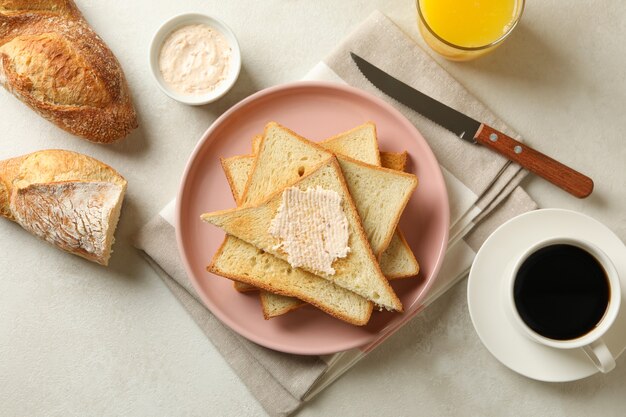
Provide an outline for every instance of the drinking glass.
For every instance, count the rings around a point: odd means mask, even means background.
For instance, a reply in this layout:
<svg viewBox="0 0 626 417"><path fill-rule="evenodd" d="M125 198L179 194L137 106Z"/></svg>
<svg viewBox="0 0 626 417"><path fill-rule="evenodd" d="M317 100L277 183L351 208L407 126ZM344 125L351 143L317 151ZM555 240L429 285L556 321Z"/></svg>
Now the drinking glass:
<svg viewBox="0 0 626 417"><path fill-rule="evenodd" d="M449 6L440 0L416 0L419 29L426 43L436 52L449 60L458 61L465 61L475 59L492 51L507 39L519 22L525 5L525 0L457 0ZM446 39L442 29L447 25L454 25L453 29L462 34L463 41ZM505 4L512 9L509 21L503 20L503 16L496 13L494 8ZM492 29L501 27L501 31L491 39L485 40L483 31L488 27ZM438 14L440 26L439 33L433 27L433 21L429 22L429 12L432 20L433 13ZM446 20L447 15L455 18ZM468 11L472 12L470 17Z"/></svg>

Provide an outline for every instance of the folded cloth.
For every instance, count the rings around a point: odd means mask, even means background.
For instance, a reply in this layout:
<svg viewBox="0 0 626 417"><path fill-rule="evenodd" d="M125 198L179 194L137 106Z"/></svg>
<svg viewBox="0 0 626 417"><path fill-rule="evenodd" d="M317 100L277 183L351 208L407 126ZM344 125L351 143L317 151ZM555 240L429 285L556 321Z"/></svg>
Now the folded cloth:
<svg viewBox="0 0 626 417"><path fill-rule="evenodd" d="M478 249L493 230L510 218L536 208L535 204L518 185L526 173L520 167L485 149L459 141L454 135L386 96L369 84L351 61L349 52L353 51L401 80L514 137L518 136L466 90L386 17L379 12L374 12L357 30L350 35L323 61L313 68L306 78L344 83L363 89L388 101L416 125L437 156L446 180L451 208L451 241L437 281L419 311L425 308L466 275ZM173 201L136 235L135 245L145 253L146 258L247 387L271 416L287 416L338 378L400 327L390 329L368 345L345 352L322 356L302 356L276 352L254 344L235 333L221 323L203 306L188 279L179 258L173 223ZM406 323L411 317L407 315L401 324Z"/></svg>

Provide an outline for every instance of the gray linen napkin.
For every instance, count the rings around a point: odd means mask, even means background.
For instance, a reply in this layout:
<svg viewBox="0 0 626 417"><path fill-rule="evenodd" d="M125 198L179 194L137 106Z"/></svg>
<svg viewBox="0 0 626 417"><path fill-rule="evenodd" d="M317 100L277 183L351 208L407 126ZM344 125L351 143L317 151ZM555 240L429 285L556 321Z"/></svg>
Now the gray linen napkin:
<svg viewBox="0 0 626 417"><path fill-rule="evenodd" d="M492 231L507 220L519 214L536 208L535 204L518 185L525 174L519 167L485 149L464 143L443 129L383 95L368 83L351 62L348 52L353 51L382 67L398 78L446 102L454 107L515 137L515 133L471 95L385 16L375 11L357 30L350 35L322 62L313 69L307 78L329 80L352 85L368 91L390 102L417 126L436 154L446 178L451 205L452 235L457 236L451 243L437 282L425 304L429 304L466 275L475 253ZM188 280L180 261L176 243L170 204L141 230L135 238L135 246L140 249L161 278L268 413L273 416L287 416L318 392L326 387L363 357L369 350L355 350L322 357L293 355L272 351L250 342L232 331L216 319L202 304Z"/></svg>

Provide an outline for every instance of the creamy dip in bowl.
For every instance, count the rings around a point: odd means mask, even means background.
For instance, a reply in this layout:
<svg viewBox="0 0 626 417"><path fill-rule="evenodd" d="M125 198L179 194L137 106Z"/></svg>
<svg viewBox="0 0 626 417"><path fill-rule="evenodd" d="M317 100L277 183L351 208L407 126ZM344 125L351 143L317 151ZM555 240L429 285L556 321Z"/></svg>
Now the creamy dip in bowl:
<svg viewBox="0 0 626 417"><path fill-rule="evenodd" d="M164 23L154 36L150 50L150 67L159 87L170 97L185 104L200 105L212 102L225 95L237 80L241 65L241 58L238 43L232 31L219 20L205 15L193 13L176 16Z"/></svg>

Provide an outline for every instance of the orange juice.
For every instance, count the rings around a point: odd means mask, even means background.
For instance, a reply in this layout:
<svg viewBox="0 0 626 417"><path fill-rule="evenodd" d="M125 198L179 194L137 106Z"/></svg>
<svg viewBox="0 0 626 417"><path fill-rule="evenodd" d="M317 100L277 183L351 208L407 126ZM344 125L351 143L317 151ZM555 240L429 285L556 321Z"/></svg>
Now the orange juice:
<svg viewBox="0 0 626 417"><path fill-rule="evenodd" d="M420 17L420 29L427 43L438 52L449 58L455 59L470 59L491 49L508 34L519 18L523 5L523 0L418 0L417 5Z"/></svg>

